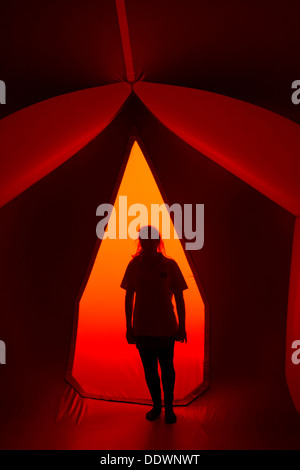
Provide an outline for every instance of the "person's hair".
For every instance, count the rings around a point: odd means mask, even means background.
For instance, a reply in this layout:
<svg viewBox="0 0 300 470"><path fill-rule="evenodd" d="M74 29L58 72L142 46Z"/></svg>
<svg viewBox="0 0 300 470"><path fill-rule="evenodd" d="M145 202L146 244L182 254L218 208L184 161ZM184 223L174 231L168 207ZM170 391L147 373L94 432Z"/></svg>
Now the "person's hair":
<svg viewBox="0 0 300 470"><path fill-rule="evenodd" d="M142 238L152 238L157 240L158 238L157 252L164 254L162 255L166 255L165 248L163 241L159 232L156 228L150 225L146 226L140 227L139 234L137 241L137 249L133 257L139 256L143 251L143 249L140 240Z"/></svg>

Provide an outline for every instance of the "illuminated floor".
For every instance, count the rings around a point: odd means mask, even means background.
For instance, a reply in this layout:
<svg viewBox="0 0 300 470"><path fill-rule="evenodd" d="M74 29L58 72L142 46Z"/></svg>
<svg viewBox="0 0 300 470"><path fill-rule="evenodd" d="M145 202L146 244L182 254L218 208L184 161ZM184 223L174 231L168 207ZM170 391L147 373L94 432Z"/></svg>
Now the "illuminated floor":
<svg viewBox="0 0 300 470"><path fill-rule="evenodd" d="M48 403L47 409L37 417L32 416L26 421L17 420L19 426L2 431L1 442L3 448L59 449L142 450L162 450L239 449L299 449L300 435L300 416L295 410L286 390L261 380L219 382L187 406L175 407L178 420L175 425L168 425L164 423L163 415L156 421L152 423L145 419L145 413L149 410L149 406L88 399L83 399L66 384L63 386L64 392L58 407L57 393L52 395L52 404Z"/></svg>

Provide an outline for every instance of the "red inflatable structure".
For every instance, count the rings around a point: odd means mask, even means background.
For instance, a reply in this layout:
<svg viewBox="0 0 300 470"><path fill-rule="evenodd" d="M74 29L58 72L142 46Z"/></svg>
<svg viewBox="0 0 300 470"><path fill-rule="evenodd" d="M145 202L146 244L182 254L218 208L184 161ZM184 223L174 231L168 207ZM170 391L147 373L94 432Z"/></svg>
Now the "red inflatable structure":
<svg viewBox="0 0 300 470"><path fill-rule="evenodd" d="M264 59L248 44L246 28L236 30L232 14L225 17L236 33L224 33L221 16L214 17L218 26L212 32L203 20L201 68L194 50L200 51L198 19L212 21L212 7L195 2L185 5L188 24L183 21L179 2L140 2L117 0L113 2L88 2L81 5L70 2L52 2L50 10L39 9L33 0L29 25L25 21L28 4L15 6L14 27L25 40L18 45L13 35L10 54L18 47L27 60L28 80L32 78L32 97L25 96L5 112L0 122L1 172L1 338L6 344L7 363L1 366L1 422L8 424L0 431L2 448L144 448L163 449L299 447L300 366L291 361L293 341L300 340L300 192L299 127L283 109L237 89L236 95L228 84L209 87L208 65L221 64L220 39L226 51L230 49L236 69L242 52L259 61L264 71ZM96 206L116 200L118 190L132 199L144 189L136 174L142 174L157 202L205 204L205 241L202 249L188 254L178 240L165 249L178 260L185 271L191 297L187 297L188 344L176 344L178 379L175 399L181 416L173 435L146 431L140 404L150 404L136 352L125 340L124 292L109 285L111 279L117 287L135 244L118 245L96 239ZM40 70L48 70L50 95L35 81L36 57L40 57ZM273 21L281 24L283 12L259 6L259 18L274 15ZM264 24L257 20L256 38L264 44ZM204 46L204 37L210 40L212 63ZM4 55L5 70L11 70L10 55ZM136 152L135 170L130 171L134 147ZM242 20L247 13L241 7L239 14ZM177 55L181 62L179 70L175 67ZM241 52L239 43L246 43L246 50ZM61 72L61 85L54 82ZM196 74L202 68L203 82ZM128 183L133 173L136 183Z"/></svg>

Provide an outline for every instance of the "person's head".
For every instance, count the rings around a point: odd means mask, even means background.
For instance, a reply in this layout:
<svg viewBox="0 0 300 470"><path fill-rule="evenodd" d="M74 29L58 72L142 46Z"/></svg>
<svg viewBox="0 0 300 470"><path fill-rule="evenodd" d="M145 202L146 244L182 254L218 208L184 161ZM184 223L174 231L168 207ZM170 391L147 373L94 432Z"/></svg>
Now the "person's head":
<svg viewBox="0 0 300 470"><path fill-rule="evenodd" d="M147 253L164 252L164 245L159 232L154 226L148 225L149 226L144 226L140 228L139 232L138 241L138 245L137 254L143 253Z"/></svg>

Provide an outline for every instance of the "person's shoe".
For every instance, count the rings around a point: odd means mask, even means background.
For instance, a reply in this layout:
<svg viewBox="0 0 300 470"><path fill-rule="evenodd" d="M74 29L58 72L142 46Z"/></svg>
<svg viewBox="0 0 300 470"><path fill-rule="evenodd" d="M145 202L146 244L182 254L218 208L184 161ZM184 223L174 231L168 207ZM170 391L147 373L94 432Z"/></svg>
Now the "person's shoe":
<svg viewBox="0 0 300 470"><path fill-rule="evenodd" d="M161 406L154 405L152 409L148 412L146 414L146 419L150 421L153 421L159 417L161 413Z"/></svg>
<svg viewBox="0 0 300 470"><path fill-rule="evenodd" d="M172 407L170 408L166 408L165 411L165 422L168 424L172 424L176 423L177 419L177 418L174 412Z"/></svg>

